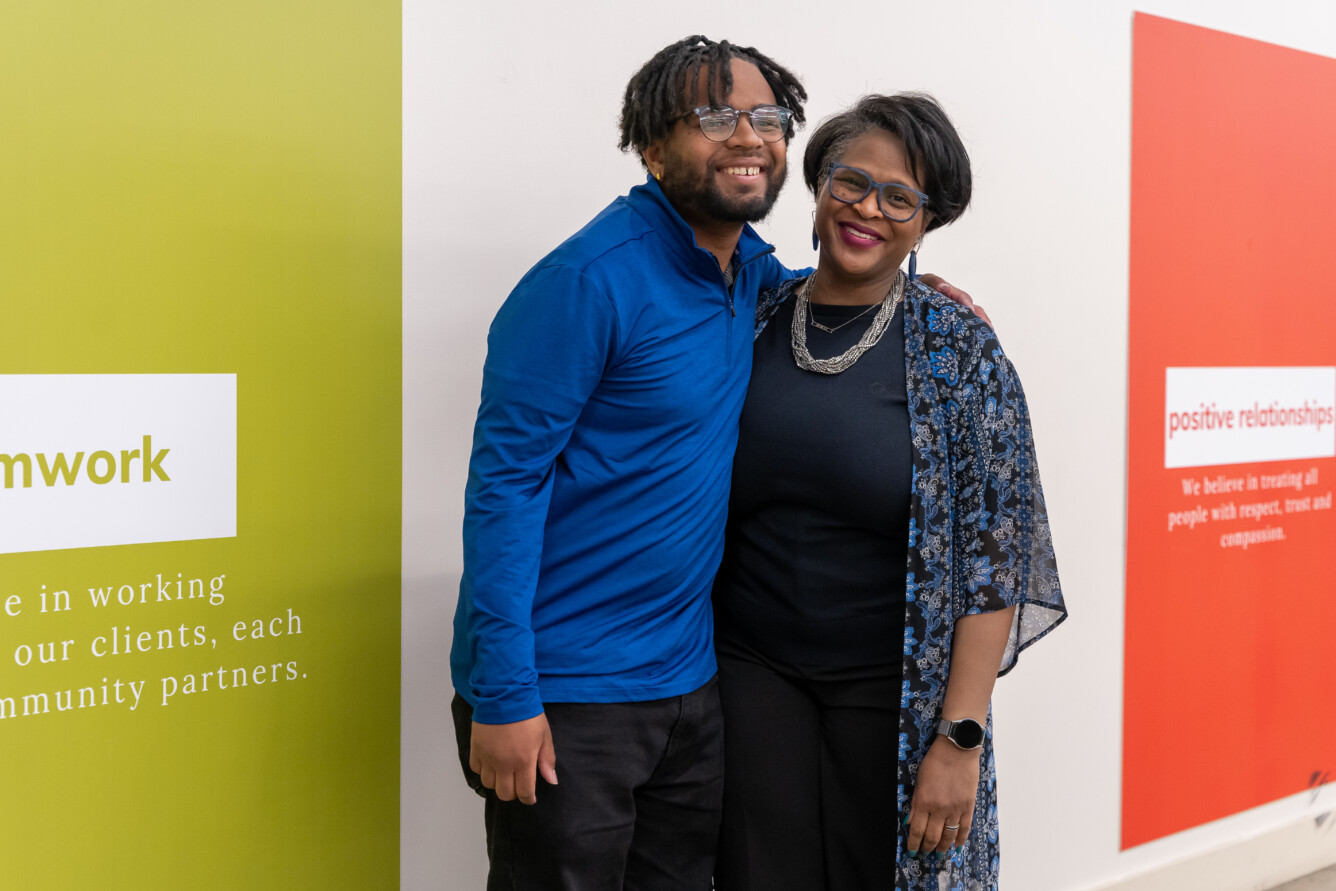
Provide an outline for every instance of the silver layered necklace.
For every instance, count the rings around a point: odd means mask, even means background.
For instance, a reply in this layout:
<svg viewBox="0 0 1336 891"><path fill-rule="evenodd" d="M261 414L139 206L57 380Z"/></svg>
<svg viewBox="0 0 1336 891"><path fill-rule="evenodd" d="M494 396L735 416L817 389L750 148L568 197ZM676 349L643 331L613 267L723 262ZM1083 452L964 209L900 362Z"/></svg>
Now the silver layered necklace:
<svg viewBox="0 0 1336 891"><path fill-rule="evenodd" d="M896 309L902 300L906 279L904 272L897 270L895 280L868 328L858 342L840 355L824 359L815 359L808 350L806 340L808 320L810 313L810 294L816 274L811 275L797 291L792 326L792 349L796 365L804 370L826 374L838 374L848 369L869 349L877 344L888 328Z"/></svg>

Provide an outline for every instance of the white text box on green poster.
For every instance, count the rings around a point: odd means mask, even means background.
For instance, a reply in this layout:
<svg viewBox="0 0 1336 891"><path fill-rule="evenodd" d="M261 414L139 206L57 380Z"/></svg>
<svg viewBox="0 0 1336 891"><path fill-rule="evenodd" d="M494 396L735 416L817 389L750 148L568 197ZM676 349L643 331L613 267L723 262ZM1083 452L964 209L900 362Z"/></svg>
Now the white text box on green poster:
<svg viewBox="0 0 1336 891"><path fill-rule="evenodd" d="M0 375L0 553L230 537L236 534L236 375L105 375Z"/></svg>

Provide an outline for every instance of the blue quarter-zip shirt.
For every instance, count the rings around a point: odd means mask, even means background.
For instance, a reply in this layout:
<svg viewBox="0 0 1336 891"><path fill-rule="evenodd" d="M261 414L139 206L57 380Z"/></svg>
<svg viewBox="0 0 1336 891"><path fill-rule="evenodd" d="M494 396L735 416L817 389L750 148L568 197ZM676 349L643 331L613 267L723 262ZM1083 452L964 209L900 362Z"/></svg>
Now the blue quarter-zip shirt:
<svg viewBox="0 0 1336 891"><path fill-rule="evenodd" d="M509 723L538 715L544 702L646 701L691 692L715 673L709 595L720 557L738 423L751 369L756 294L791 276L751 227L745 227L737 248L738 271L731 295L713 254L696 245L693 233L651 179L614 202L528 272L504 303L492 324L466 494L463 573L451 659L454 688L472 704L480 723Z"/></svg>

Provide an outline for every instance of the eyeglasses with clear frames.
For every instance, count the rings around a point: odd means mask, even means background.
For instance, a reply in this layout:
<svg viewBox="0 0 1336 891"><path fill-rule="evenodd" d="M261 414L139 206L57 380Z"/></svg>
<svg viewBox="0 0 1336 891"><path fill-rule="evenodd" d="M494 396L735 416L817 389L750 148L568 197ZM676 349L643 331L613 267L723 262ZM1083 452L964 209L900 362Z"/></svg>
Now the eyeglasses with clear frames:
<svg viewBox="0 0 1336 891"><path fill-rule="evenodd" d="M753 132L765 142L777 142L789 135L789 125L793 115L792 111L781 106L767 105L758 106L750 110L740 110L725 106L707 106L698 107L676 119L681 120L693 114L697 116L702 133L711 141L724 142L734 134L741 115L748 115Z"/></svg>
<svg viewBox="0 0 1336 891"><path fill-rule="evenodd" d="M864 170L833 162L828 169L828 183L831 196L842 203L856 204L863 200L874 188L878 190L878 206L883 215L894 222L907 222L913 219L923 205L928 203L928 195L902 184L877 182Z"/></svg>

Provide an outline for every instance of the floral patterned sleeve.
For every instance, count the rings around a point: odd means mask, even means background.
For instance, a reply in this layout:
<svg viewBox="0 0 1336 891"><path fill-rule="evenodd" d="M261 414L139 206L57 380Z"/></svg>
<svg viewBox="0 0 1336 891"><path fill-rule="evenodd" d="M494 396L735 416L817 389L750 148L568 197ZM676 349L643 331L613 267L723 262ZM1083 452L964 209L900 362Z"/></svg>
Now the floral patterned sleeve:
<svg viewBox="0 0 1336 891"><path fill-rule="evenodd" d="M968 354L957 384L958 422L952 438L952 472L957 506L965 508L956 512L956 584L952 585L953 614L957 616L1017 607L999 675L1012 669L1021 650L1033 643L1066 618L1045 502L1041 486L1028 408L1019 378L991 329L977 320L956 316L953 332Z"/></svg>
<svg viewBox="0 0 1336 891"><path fill-rule="evenodd" d="M776 287L762 290L758 295L756 313L754 336L759 337L762 331L784 302L789 299L810 273L810 270L802 270Z"/></svg>

